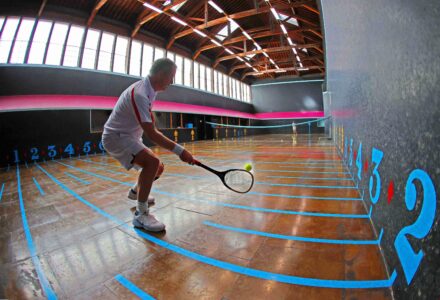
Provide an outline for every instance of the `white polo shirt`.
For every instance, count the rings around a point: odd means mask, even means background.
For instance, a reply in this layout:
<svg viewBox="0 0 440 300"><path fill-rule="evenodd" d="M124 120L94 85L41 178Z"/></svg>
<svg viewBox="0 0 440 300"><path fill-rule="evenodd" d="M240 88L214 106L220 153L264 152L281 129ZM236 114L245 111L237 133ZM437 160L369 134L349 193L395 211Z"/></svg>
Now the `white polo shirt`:
<svg viewBox="0 0 440 300"><path fill-rule="evenodd" d="M129 86L120 96L109 118L105 124L103 134L122 133L133 137L134 138L138 139L142 138L143 130L140 123L146 122L149 123L154 122L154 117L151 110L152 106L157 94L151 85L149 78L147 77ZM133 105L132 98L134 99L135 107Z"/></svg>

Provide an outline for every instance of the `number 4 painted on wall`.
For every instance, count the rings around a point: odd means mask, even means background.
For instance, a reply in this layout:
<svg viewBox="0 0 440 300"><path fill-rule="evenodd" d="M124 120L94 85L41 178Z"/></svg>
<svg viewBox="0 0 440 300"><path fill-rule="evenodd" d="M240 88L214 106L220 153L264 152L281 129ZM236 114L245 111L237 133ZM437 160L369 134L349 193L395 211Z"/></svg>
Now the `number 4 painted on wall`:
<svg viewBox="0 0 440 300"><path fill-rule="evenodd" d="M361 180L362 168L362 141L359 145L357 153L356 162L356 166L358 169L357 176L359 180Z"/></svg>

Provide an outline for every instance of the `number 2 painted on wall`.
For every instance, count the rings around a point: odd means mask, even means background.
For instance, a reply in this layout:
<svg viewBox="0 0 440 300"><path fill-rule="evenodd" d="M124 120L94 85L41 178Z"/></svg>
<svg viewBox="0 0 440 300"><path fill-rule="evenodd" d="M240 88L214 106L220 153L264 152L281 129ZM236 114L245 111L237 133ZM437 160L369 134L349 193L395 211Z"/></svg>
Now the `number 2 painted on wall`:
<svg viewBox="0 0 440 300"><path fill-rule="evenodd" d="M423 189L423 199L421 211L419 216L414 224L404 227L398 234L395 240L394 244L404 272L408 285L410 284L419 266L424 255L423 250L421 250L417 253L415 253L406 236L406 235L410 235L420 239L424 238L429 232L434 222L436 209L436 195L434 185L428 174L425 171L418 169L412 171L406 183L405 196L405 201L407 209L411 211L415 208L417 197L416 185L413 182L417 180L421 182Z"/></svg>

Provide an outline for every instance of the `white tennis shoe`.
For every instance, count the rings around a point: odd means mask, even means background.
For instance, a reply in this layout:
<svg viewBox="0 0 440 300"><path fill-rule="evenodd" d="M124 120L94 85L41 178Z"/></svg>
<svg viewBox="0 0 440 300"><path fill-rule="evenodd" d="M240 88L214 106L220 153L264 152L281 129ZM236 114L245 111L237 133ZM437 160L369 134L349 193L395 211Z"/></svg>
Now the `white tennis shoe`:
<svg viewBox="0 0 440 300"><path fill-rule="evenodd" d="M127 197L132 200L137 200L137 194L131 187L128 192L128 193ZM155 198L151 196L149 196L147 202L149 203L147 204L151 204L155 203Z"/></svg>
<svg viewBox="0 0 440 300"><path fill-rule="evenodd" d="M134 217L133 222L134 227L138 228L142 228L148 231L155 232L159 232L165 230L165 224L164 224L156 219L153 214L149 214L143 213L145 214L140 214L137 212Z"/></svg>

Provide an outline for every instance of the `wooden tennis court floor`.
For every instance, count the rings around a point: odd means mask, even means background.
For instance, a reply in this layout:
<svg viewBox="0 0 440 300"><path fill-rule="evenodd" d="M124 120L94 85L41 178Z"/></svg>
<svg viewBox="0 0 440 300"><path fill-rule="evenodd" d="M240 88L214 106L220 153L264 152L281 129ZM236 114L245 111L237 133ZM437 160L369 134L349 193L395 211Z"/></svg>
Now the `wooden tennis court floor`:
<svg viewBox="0 0 440 300"><path fill-rule="evenodd" d="M135 202L126 198L128 189L136 179L136 171L127 172L111 157L102 154L15 166L0 172L0 228L1 277L0 298L19 299L51 298L70 299L134 299L151 297L161 299L390 299L392 281L386 271L380 249L381 235L375 233L370 223L370 210L366 207L355 184L331 142L319 136L298 136L294 141L290 135L267 135L238 140L203 141L185 145L198 159L210 166L222 170L242 166L249 161L254 167L255 185L249 194L237 194L226 189L217 177L198 167L182 164L175 155L163 150L154 149L165 164L165 173L154 185L155 204L149 210L167 225L165 233L155 234L133 229L131 224Z"/></svg>

